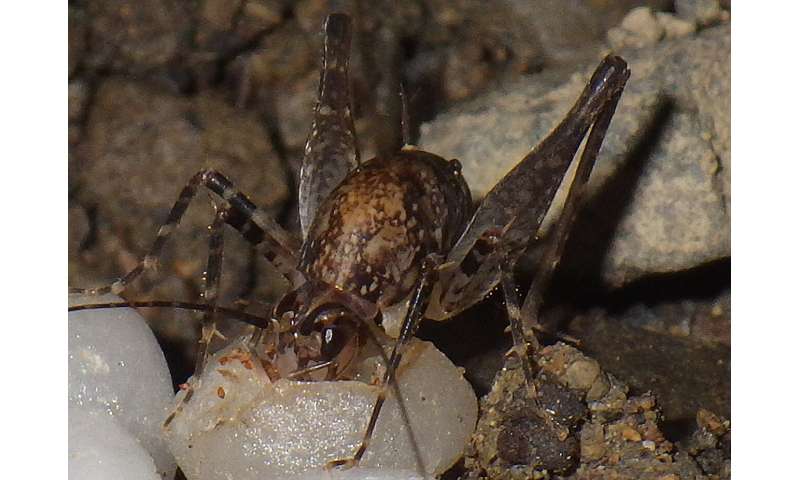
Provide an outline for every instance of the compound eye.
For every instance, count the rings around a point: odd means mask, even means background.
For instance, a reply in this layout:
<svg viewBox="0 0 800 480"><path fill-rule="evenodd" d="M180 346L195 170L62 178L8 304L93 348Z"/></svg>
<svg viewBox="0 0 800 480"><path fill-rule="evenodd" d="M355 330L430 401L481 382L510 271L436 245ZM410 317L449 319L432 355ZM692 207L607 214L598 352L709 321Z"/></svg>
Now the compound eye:
<svg viewBox="0 0 800 480"><path fill-rule="evenodd" d="M331 360L338 356L339 354L347 344L352 334L350 329L335 325L323 327L321 332L322 336L322 345L321 352L324 359Z"/></svg>

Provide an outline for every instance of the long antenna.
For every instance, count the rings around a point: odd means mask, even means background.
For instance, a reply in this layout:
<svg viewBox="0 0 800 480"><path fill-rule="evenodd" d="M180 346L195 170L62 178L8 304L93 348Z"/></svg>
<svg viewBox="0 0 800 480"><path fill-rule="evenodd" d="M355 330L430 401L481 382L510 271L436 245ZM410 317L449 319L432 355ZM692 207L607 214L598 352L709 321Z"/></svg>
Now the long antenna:
<svg viewBox="0 0 800 480"><path fill-rule="evenodd" d="M117 302L70 306L67 310L71 312L76 311L121 308L167 308L180 309L204 312L216 312L220 314L227 315L259 328L267 328L270 323L269 319L230 308L217 306L178 301L153 300L149 301Z"/></svg>
<svg viewBox="0 0 800 480"><path fill-rule="evenodd" d="M411 145L411 128L410 115L408 105L408 98L404 84L401 80L399 87L399 93L401 105L401 127L403 146Z"/></svg>

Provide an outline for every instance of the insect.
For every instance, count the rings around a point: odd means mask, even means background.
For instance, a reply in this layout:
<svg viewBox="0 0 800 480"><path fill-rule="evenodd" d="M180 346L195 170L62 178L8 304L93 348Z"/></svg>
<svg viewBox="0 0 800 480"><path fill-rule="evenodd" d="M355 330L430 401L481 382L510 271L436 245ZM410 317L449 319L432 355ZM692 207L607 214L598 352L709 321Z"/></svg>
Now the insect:
<svg viewBox="0 0 800 480"><path fill-rule="evenodd" d="M146 257L131 271L108 287L70 290L90 294L120 293L142 273L155 267L163 247L201 186L217 195L222 203L212 224L204 304L192 305L175 302L138 302L90 305L82 308L121 306L173 306L204 310L203 331L196 370L202 372L218 314L229 313L274 333L273 354L291 351L296 359L290 372L273 372L278 376L335 380L348 377L348 368L364 339L384 335L374 327L380 324L394 341L381 384L391 384L407 343L412 338L422 318L444 321L478 302L499 285L504 292L514 344L513 352L521 358L528 385L533 386L537 320L543 287L555 267L607 129L630 73L624 60L613 55L603 59L565 119L488 193L475 209L458 160L448 160L408 145L395 153L361 161L350 103L348 68L351 32L349 16L332 13L325 22L325 40L318 99L302 163L299 186L300 239L258 208L221 173L211 169L198 172L182 190ZM272 307L268 321L217 307L217 292L221 274L222 232L225 224L232 226L289 280L293 288ZM524 302L518 298L513 273L517 260L536 236L556 191L585 139L564 208ZM327 467L356 466L365 453L386 396L379 394L361 444L350 458L333 461Z"/></svg>

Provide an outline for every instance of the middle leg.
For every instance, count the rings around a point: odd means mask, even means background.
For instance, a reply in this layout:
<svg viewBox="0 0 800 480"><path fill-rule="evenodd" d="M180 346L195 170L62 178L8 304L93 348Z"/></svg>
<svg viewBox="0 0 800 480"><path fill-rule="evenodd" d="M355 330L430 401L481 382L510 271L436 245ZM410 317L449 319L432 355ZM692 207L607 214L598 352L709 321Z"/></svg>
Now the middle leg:
<svg viewBox="0 0 800 480"><path fill-rule="evenodd" d="M424 259L419 279L411 297L410 305L401 327L400 334L393 347L381 384L381 389L375 403L363 438L353 457L346 459L332 461L327 464L325 468L344 467L349 468L357 465L365 453L375 429L377 421L386 398L386 390L388 385L393 385L396 380L396 372L402 359L404 348L414 335L424 315L431 293L436 282L437 268L442 259L435 255L430 255ZM399 397L398 402L403 401Z"/></svg>

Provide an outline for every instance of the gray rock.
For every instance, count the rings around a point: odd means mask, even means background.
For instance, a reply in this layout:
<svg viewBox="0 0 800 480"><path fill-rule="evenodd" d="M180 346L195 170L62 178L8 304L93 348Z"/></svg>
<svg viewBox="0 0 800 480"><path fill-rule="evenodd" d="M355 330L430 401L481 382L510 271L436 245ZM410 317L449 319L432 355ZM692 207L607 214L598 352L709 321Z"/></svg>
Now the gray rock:
<svg viewBox="0 0 800 480"><path fill-rule="evenodd" d="M255 105L269 106L264 113L280 132L282 140L288 149L303 149L312 122L319 78L319 50L311 40L315 38L304 32L298 26L289 24L283 26L261 40L260 44L254 51L239 57L232 67L244 79L249 89L255 96Z"/></svg>
<svg viewBox="0 0 800 480"><path fill-rule="evenodd" d="M629 12L618 27L611 28L607 35L607 40L612 49L617 50L628 47L639 48L656 44L664 38L670 39L686 37L695 31L696 25L692 22L679 18L672 14L664 12L654 12L648 7L637 7Z"/></svg>
<svg viewBox="0 0 800 480"><path fill-rule="evenodd" d="M393 148L392 142L399 139L395 116L399 118L398 81L402 76L407 91L412 121L428 116L443 105L473 97L501 78L516 77L553 64L574 64L592 57L602 48L606 30L620 20L630 8L643 4L659 10L671 4L664 0L628 0L613 2L564 2L556 0L506 0L494 3L490 9L480 0L427 0L423 2L396 2L384 0L370 2L369 8L361 8L356 1L336 2L339 10L352 12L354 37L352 47L351 72L356 108L356 124L363 158ZM237 57L227 69L226 75L245 87L241 95L273 121L288 150L303 150L315 101L321 41L320 28L330 10L330 3L322 0L304 0L293 4L292 18L270 29L254 46ZM230 13L220 6L231 6L218 0L203 0L198 43L210 54L217 44L207 40L239 38L238 26L221 37L220 29L231 24Z"/></svg>
<svg viewBox="0 0 800 480"><path fill-rule="evenodd" d="M628 325L650 331L693 340L697 343L720 344L730 347L731 309L731 301L730 290L726 290L715 298L699 300L695 299L684 299L677 301L660 303L655 305L637 304L616 315L614 320L622 322Z"/></svg>
<svg viewBox="0 0 800 480"><path fill-rule="evenodd" d="M729 13L724 10L724 8L730 9L730 1L723 2L719 0L675 0L674 8L677 15L685 20L693 22L700 26L704 26L713 24L729 17Z"/></svg>
<svg viewBox="0 0 800 480"><path fill-rule="evenodd" d="M88 217L84 209L78 205L70 205L68 209L68 250L70 259L77 258L81 246L88 236L90 227Z"/></svg>
<svg viewBox="0 0 800 480"><path fill-rule="evenodd" d="M82 130L82 124L89 98L89 88L85 81L79 79L75 79L68 84L68 115L69 127L68 142L70 146L76 145L79 141Z"/></svg>
<svg viewBox="0 0 800 480"><path fill-rule="evenodd" d="M202 0L198 6L198 21L195 39L198 48L210 50L239 47L251 41L267 30L278 24L282 19L281 10L284 6L281 0Z"/></svg>
<svg viewBox="0 0 800 480"><path fill-rule="evenodd" d="M267 31L276 27L282 20L281 11L286 3L280 0L200 0L196 7L192 60L187 66L191 69L200 88L206 88L218 82L219 66L228 62L235 53L252 49L248 45L258 41Z"/></svg>
<svg viewBox="0 0 800 480"><path fill-rule="evenodd" d="M586 230L573 233L592 255L597 255L597 244L604 229L609 231L601 269L604 281L617 286L647 274L681 271L730 255L730 27L722 26L689 38L664 42L649 48L618 52L628 61L632 74L607 136L590 183L589 207L585 216ZM476 199L482 196L561 120L580 92L594 65L565 81L556 73L509 85L439 117L422 127L421 147L449 158L459 158L464 166L464 173ZM564 193L560 191L545 225L559 212Z"/></svg>
<svg viewBox="0 0 800 480"><path fill-rule="evenodd" d="M83 135L86 112L90 97L89 86L85 81L76 77L69 82L68 89L68 165L70 173L78 165L75 150ZM69 190L72 191L76 188L76 176L69 174Z"/></svg>

